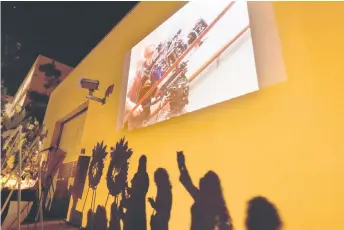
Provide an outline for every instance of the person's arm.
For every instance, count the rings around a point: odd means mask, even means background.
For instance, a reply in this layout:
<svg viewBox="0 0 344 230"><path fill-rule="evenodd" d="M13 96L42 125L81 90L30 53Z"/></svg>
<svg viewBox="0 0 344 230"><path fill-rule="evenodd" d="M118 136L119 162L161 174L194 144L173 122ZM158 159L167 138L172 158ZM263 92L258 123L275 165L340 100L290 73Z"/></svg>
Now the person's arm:
<svg viewBox="0 0 344 230"><path fill-rule="evenodd" d="M152 208L155 210L157 209L156 203L153 198L148 198L148 200Z"/></svg>
<svg viewBox="0 0 344 230"><path fill-rule="evenodd" d="M197 199L197 195L199 191L197 187L194 185L186 167L185 168L181 173L180 180L181 182L185 188L193 198L194 200Z"/></svg>
<svg viewBox="0 0 344 230"><path fill-rule="evenodd" d="M177 157L178 165L180 172L180 181L183 185L185 188L193 198L195 200L197 197L198 192L198 188L195 186L194 185L190 176L187 169L185 162L185 158L183 152L177 152Z"/></svg>
<svg viewBox="0 0 344 230"><path fill-rule="evenodd" d="M141 80L141 76L139 71L138 70L134 77L134 79L132 83L129 87L129 88L128 92L126 96L125 109L128 112L132 111L136 106L136 102L133 101L133 98L137 98L138 92L140 88ZM138 106L134 112L133 113L134 116L136 116L142 112L142 106Z"/></svg>
<svg viewBox="0 0 344 230"><path fill-rule="evenodd" d="M139 92L138 92L140 89L142 74L140 70L137 70L135 73L135 74L131 83L129 83L127 95L127 98L130 98L130 101L135 100Z"/></svg>
<svg viewBox="0 0 344 230"><path fill-rule="evenodd" d="M126 100L125 107L126 111L130 111L134 108L136 104L130 100L130 99L127 95Z"/></svg>
<svg viewBox="0 0 344 230"><path fill-rule="evenodd" d="M128 94L127 92L126 99L126 105L125 103L126 109L127 111L131 111L136 105L135 102L132 101L133 98L135 98L135 94L137 94L140 79L138 75L139 74L136 74L132 83L129 87Z"/></svg>

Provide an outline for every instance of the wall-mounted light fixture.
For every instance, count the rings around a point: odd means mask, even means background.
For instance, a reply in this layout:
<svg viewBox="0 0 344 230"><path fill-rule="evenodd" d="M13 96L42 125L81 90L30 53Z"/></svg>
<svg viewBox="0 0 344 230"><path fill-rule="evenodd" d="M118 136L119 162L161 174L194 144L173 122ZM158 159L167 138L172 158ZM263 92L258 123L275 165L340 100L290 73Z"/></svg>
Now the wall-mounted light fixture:
<svg viewBox="0 0 344 230"><path fill-rule="evenodd" d="M98 102L105 105L106 99L113 91L114 85L110 85L105 92L104 97L102 98L98 98L100 97L93 96L94 91L98 90L99 85L99 81L98 80L94 80L84 78L80 79L80 86L81 88L89 90L89 94L85 97L87 98Z"/></svg>

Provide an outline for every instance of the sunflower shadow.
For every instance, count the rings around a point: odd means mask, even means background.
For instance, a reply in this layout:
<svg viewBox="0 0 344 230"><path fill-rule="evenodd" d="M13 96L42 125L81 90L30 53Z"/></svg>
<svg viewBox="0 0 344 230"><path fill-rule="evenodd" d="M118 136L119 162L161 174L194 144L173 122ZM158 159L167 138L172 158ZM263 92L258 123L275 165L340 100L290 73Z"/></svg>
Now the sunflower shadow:
<svg viewBox="0 0 344 230"><path fill-rule="evenodd" d="M111 159L108 170L107 175L107 187L109 191L108 197L110 195L114 197L114 200L111 206L111 216L109 225L109 229L114 230L121 230L121 221L124 217L123 210L123 204L127 198L128 192L128 178L129 160L133 153L132 149L128 147L128 143L125 138L121 138L111 150ZM121 198L121 203L119 203L119 198ZM107 198L105 206L106 206L108 198Z"/></svg>
<svg viewBox="0 0 344 230"><path fill-rule="evenodd" d="M95 213L94 214L96 195L97 187L100 181L103 174L104 164L105 157L108 155L107 149L107 145L104 145L104 141L100 143L97 143L92 152L92 159L90 164L88 173L89 185L86 196L82 211L83 213L88 196L90 189L92 192L91 207L87 214L87 220L86 229L92 230L97 229L103 225L96 221L102 221L106 220L104 224L105 226L107 225L106 214L105 208L98 205ZM105 218L103 217L105 212Z"/></svg>

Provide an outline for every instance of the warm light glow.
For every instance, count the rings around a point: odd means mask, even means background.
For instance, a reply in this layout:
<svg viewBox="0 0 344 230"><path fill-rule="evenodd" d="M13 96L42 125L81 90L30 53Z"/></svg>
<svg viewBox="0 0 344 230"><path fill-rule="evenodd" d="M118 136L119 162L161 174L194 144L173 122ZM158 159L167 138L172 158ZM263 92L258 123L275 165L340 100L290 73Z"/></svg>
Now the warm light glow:
<svg viewBox="0 0 344 230"><path fill-rule="evenodd" d="M6 181L8 178L8 176L0 176L0 183L2 188L18 189L18 180L13 177L7 181L6 185L3 186L3 185ZM36 185L37 180L33 180L31 179L29 180L22 180L21 183L21 189L26 189L31 188Z"/></svg>
<svg viewBox="0 0 344 230"><path fill-rule="evenodd" d="M169 230L190 230L192 198L180 183L176 155L177 150L184 150L189 172L196 186L208 170L213 170L219 175L225 200L236 230L245 230L247 201L258 195L265 196L274 203L279 210L284 224L283 230L338 230L343 228L343 212L341 206L344 202L343 164L344 156L343 134L344 130L343 58L344 32L342 28L344 23L344 2L257 2L249 1L249 10L264 21L251 20L252 24L264 24L260 30L252 30L252 36L262 31L268 37L280 36L281 49L277 49L271 42L260 46L260 60L269 65L257 64L257 70L262 72L264 76L280 77L281 68L272 56L282 52L288 78L288 81L245 96L163 122L131 132L116 131L116 118L119 111L119 92L115 92L103 107L98 103L90 103L88 109L80 147L85 149L85 156L92 156L92 150L97 142L104 141L109 150L121 137L125 136L134 152L130 160L128 176L130 182L137 170L139 158L142 154L147 154L147 169L150 181L147 197L156 197L157 189L153 179L155 170L160 167L167 170L172 186L173 200ZM44 123L49 132L43 148L55 145L59 122L69 116L85 103L85 90L75 88L80 75L95 76L104 87L110 84L121 86L125 54L137 43L183 6L186 2L155 2L143 1L117 26L102 41L76 68L51 96ZM105 159L103 175L96 191L95 206L105 206L108 193L106 174L111 159L108 155ZM82 213L82 227L87 225L87 215L92 203L92 190L86 196L89 182L87 178L83 195L76 205L76 210ZM111 205L114 199L111 195L105 208L108 222L111 214ZM147 201L146 205L147 225L148 230L152 209ZM71 145L76 140L70 137ZM70 209L74 206L71 199Z"/></svg>

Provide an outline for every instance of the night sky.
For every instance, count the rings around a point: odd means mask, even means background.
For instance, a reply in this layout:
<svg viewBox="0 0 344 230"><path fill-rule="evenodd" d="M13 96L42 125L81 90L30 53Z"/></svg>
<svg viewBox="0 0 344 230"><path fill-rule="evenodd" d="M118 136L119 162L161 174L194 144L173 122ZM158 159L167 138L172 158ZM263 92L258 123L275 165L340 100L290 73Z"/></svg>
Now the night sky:
<svg viewBox="0 0 344 230"><path fill-rule="evenodd" d="M138 2L130 2L1 2L1 29L2 51L5 44L5 36L7 35L12 39L21 43L21 47L18 60L10 60L8 66L2 68L1 76L9 90L9 95L15 93L39 54L46 56L68 65L75 67L104 37Z"/></svg>

